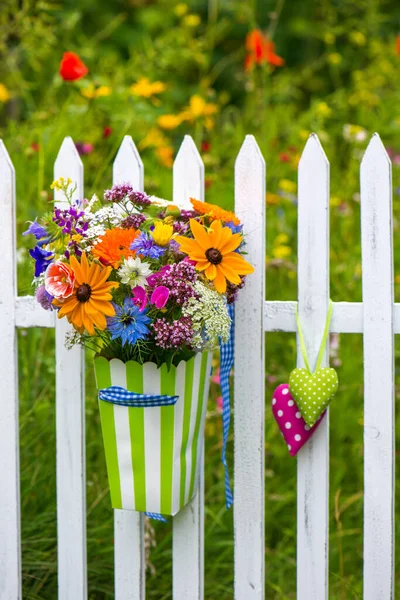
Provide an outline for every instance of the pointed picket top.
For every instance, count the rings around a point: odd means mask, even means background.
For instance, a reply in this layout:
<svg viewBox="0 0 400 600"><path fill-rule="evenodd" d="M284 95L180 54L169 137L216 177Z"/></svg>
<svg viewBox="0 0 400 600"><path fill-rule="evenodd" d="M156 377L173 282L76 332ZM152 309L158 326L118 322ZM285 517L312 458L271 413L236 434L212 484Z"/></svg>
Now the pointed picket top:
<svg viewBox="0 0 400 600"><path fill-rule="evenodd" d="M303 168L310 162L312 162L314 167L322 166L329 167L329 161L317 134L312 133L308 138L304 148L298 165L299 171Z"/></svg>
<svg viewBox="0 0 400 600"><path fill-rule="evenodd" d="M265 161L262 154L260 149L254 136L250 134L246 135L238 154L235 163L235 168L240 169L243 163L247 163L244 165L246 168L249 160L253 162L258 161L265 167Z"/></svg>
<svg viewBox="0 0 400 600"><path fill-rule="evenodd" d="M184 139L176 156L173 167L173 201L189 209L191 208L190 199L192 197L204 201L204 165L196 146L191 136L185 135Z"/></svg>
<svg viewBox="0 0 400 600"><path fill-rule="evenodd" d="M144 166L139 153L130 135L126 135L123 140L117 153L113 166L113 184L130 183L137 191L144 191Z"/></svg>
<svg viewBox="0 0 400 600"><path fill-rule="evenodd" d="M77 185L76 194L77 198L83 198L83 164L81 160L77 149L72 138L69 136L64 138L54 164L54 180L58 179L59 177L70 178ZM58 206L65 203L63 192L54 189L54 198Z"/></svg>
<svg viewBox="0 0 400 600"><path fill-rule="evenodd" d="M373 166L377 168L378 164L380 169L385 169L385 173L386 171L391 168L391 161L389 156L386 150L378 133L374 133L371 138L363 157L361 163L361 172L372 167Z"/></svg>

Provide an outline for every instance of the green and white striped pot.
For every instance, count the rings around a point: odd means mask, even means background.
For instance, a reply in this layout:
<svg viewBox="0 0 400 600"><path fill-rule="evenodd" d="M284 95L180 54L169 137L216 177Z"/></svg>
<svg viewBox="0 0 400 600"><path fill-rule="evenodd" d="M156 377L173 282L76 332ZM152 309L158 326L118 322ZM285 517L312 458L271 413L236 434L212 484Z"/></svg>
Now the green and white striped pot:
<svg viewBox="0 0 400 600"><path fill-rule="evenodd" d="M144 408L121 406L99 400L100 414L112 508L174 515L190 501L197 489L204 438L204 426L209 389L209 378L212 354L206 352L198 354L190 360L168 370L165 364L158 369L154 363L139 364L133 361L125 363L115 358L109 361L102 357L95 358L95 371L98 390L118 385L134 393L178 395L176 405Z"/></svg>

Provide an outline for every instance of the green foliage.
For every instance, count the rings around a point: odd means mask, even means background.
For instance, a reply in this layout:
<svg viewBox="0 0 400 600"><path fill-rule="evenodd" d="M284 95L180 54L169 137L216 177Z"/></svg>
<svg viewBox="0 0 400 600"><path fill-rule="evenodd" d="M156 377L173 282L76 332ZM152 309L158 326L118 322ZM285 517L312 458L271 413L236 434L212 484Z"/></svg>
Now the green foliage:
<svg viewBox="0 0 400 600"><path fill-rule="evenodd" d="M111 184L111 165L123 135L131 134L145 162L145 189L150 193L171 197L171 162L185 133L191 134L202 151L206 169L207 200L231 209L233 205L233 164L245 134L254 133L267 162L267 298L293 300L296 296L296 171L300 153L310 132L317 132L331 163L331 295L334 300L361 301L359 163L371 133L378 130L393 159L396 295L400 292L398 214L400 207L400 109L400 56L395 52L400 6L395 0L239 1L196 0L179 4L163 0L73 1L3 0L0 10L0 130L17 171L18 235L26 228L25 222L43 213L51 197L52 166L64 135L87 146L83 157L87 197ZM57 596L53 332L36 330L19 332L21 469L24 598L46 600ZM331 409L330 504L330 600L358 599L362 597L362 496L363 482L362 341L360 336L342 336L333 356L341 384ZM273 600L295 599L296 578L296 461L290 458L267 405L266 416L266 595ZM113 597L113 529L93 377L89 366L86 405L87 440L89 598L99 600ZM221 418L215 407L219 389L214 384L207 424L206 461L206 600L230 600L233 595L233 514L224 510L223 471L220 459ZM171 598L171 526L155 525L155 546L150 552L147 596L156 600ZM269 334L267 341L266 385L268 402L276 385L285 381L295 362L295 338L286 334ZM246 33L259 26L276 43L276 54L285 58L286 66L259 65L249 72L243 69ZM58 71L63 51L75 51L89 68L89 75L76 82L63 82ZM19 236L19 294L30 293L31 268L26 257L30 239ZM396 589L400 593L399 564L396 557ZM399 395L399 371L396 367L396 399ZM229 464L233 464L231 442Z"/></svg>

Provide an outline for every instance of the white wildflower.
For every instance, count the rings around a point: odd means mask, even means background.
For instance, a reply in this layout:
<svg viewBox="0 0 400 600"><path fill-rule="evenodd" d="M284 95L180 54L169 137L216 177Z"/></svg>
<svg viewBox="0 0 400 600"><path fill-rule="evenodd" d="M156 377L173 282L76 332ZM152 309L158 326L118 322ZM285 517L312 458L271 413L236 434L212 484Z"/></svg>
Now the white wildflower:
<svg viewBox="0 0 400 600"><path fill-rule="evenodd" d="M195 334L191 344L196 347L203 346L205 350L213 351L219 346L219 337L224 344L229 340L231 320L228 313L225 297L198 281L193 286L199 297L199 298L192 297L188 301L182 308L182 315L191 317L193 330Z"/></svg>
<svg viewBox="0 0 400 600"><path fill-rule="evenodd" d="M141 286L143 287L146 283L146 279L152 272L147 263L142 262L140 258L128 257L130 258L124 259L123 263L118 270L119 275L123 284L130 285L132 288L136 286Z"/></svg>
<svg viewBox="0 0 400 600"><path fill-rule="evenodd" d="M70 350L73 346L78 345L84 346L84 338L78 331L74 330L71 331L66 333L65 338L64 345L66 349Z"/></svg>

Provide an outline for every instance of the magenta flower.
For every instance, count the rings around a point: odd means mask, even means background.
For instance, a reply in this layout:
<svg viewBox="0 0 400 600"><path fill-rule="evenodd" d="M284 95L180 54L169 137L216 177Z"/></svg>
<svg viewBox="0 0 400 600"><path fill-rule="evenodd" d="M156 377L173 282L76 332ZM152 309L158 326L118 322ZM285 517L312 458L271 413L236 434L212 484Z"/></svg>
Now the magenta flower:
<svg viewBox="0 0 400 600"><path fill-rule="evenodd" d="M170 290L167 287L163 286L160 286L156 287L151 296L150 300L152 304L155 304L158 309L160 309L164 308L168 300L170 294Z"/></svg>
<svg viewBox="0 0 400 600"><path fill-rule="evenodd" d="M138 306L141 312L145 309L148 300L146 291L144 288L140 286L137 286L132 289L133 295L132 299L134 304Z"/></svg>
<svg viewBox="0 0 400 600"><path fill-rule="evenodd" d="M168 265L164 265L160 270L160 271L153 273L149 276L147 278L147 282L150 287L156 287L159 279L163 274L168 272L172 266Z"/></svg>

